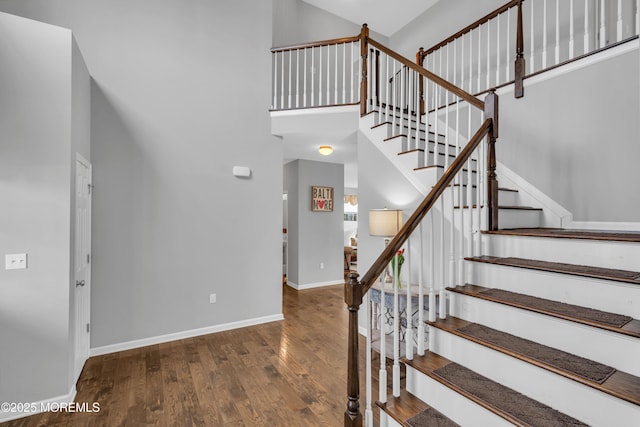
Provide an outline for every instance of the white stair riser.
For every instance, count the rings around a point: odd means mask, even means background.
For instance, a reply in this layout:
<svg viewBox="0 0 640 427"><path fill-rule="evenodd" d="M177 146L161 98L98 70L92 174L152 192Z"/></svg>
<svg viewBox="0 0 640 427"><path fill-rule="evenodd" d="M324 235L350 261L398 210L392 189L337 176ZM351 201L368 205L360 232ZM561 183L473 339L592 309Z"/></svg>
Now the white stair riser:
<svg viewBox="0 0 640 427"><path fill-rule="evenodd" d="M522 228L536 228L541 226L541 211L537 210L509 209L499 209L499 229Z"/></svg>
<svg viewBox="0 0 640 427"><path fill-rule="evenodd" d="M431 188L436 183L443 173L443 168L437 167L430 167L432 168L421 169L414 171L416 178L427 188Z"/></svg>
<svg viewBox="0 0 640 427"><path fill-rule="evenodd" d="M512 426L512 424L449 388L407 365L406 372L406 376L407 390L435 409L455 422L462 426L487 427Z"/></svg>
<svg viewBox="0 0 640 427"><path fill-rule="evenodd" d="M480 299L458 293L450 292L450 312L453 316L477 323L548 346L614 367L620 370L640 377L640 364L636 358L640 353L640 339L569 321Z"/></svg>
<svg viewBox="0 0 640 427"><path fill-rule="evenodd" d="M474 284L513 291L538 297L630 316L636 319L640 319L640 286L613 281L596 279L529 269L503 266L477 262L472 262Z"/></svg>
<svg viewBox="0 0 640 427"><path fill-rule="evenodd" d="M397 421L380 409L380 426L395 427L403 427Z"/></svg>
<svg viewBox="0 0 640 427"><path fill-rule="evenodd" d="M403 165L408 168L413 169L418 168L424 166L424 161L425 153L421 151L412 151L407 153L398 154L398 158Z"/></svg>
<svg viewBox="0 0 640 427"><path fill-rule="evenodd" d="M499 190L498 201L499 205L506 206L517 206L521 204L518 191L513 191Z"/></svg>
<svg viewBox="0 0 640 427"><path fill-rule="evenodd" d="M515 257L556 262L635 271L640 271L640 244L628 242L619 242L577 239L530 237L523 236L488 235L484 237L489 240L489 255L504 257Z"/></svg>
<svg viewBox="0 0 640 427"><path fill-rule="evenodd" d="M438 329L430 326L430 350L435 352L488 378L590 425L606 427L614 425L618 427L637 426L637 422L640 417L640 407L554 373Z"/></svg>

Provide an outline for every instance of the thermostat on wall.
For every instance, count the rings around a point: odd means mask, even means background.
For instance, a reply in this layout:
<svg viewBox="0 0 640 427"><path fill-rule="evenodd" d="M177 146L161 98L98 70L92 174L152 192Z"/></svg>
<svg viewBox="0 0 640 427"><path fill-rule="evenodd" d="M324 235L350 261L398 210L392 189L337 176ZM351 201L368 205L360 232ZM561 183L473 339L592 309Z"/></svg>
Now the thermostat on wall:
<svg viewBox="0 0 640 427"><path fill-rule="evenodd" d="M242 177L246 178L251 176L251 169L247 167L239 166L234 166L233 169L233 175L237 177Z"/></svg>

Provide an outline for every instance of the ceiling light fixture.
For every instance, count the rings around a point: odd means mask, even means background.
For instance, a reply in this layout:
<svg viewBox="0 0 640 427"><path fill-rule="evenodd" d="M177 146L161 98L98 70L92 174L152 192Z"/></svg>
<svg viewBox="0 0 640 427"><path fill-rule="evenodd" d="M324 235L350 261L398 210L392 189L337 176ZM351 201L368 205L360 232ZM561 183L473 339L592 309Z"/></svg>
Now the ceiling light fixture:
<svg viewBox="0 0 640 427"><path fill-rule="evenodd" d="M323 145L319 147L319 153L325 156L327 156L333 153L333 147L329 145Z"/></svg>

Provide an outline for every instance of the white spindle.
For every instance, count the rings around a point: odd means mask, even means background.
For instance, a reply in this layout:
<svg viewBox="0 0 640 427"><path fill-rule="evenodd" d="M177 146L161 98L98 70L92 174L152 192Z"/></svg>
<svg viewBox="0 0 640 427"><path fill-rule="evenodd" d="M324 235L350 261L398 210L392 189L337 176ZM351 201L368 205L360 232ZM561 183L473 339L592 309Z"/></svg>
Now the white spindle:
<svg viewBox="0 0 640 427"><path fill-rule="evenodd" d="M274 52L273 59L274 68L273 75L273 100L272 109L277 109L277 88L278 90L277 83L277 52Z"/></svg>
<svg viewBox="0 0 640 427"><path fill-rule="evenodd" d="M387 403L387 387L386 354L386 338L385 329L383 323L383 314L386 309L385 305L386 301L385 290L385 283L383 278L381 276L380 281L380 325L379 341L380 343L380 365L378 378L379 384L378 400L382 403Z"/></svg>
<svg viewBox="0 0 640 427"><path fill-rule="evenodd" d="M407 250L405 256L407 265L406 270L408 273L406 293L406 315L405 344L405 357L409 360L413 360L413 337L412 314L413 313L411 291L412 282L411 277L412 279L411 260L412 254L411 245L411 241L410 237L407 241Z"/></svg>
<svg viewBox="0 0 640 427"><path fill-rule="evenodd" d="M433 323L436 319L436 304L435 281L435 250L434 217L434 210L429 211L430 229L429 235L430 247L430 256L429 269L430 273L429 294L429 321Z"/></svg>
<svg viewBox="0 0 640 427"><path fill-rule="evenodd" d="M481 86L481 68L482 58L481 51L482 53L481 40L482 40L481 33L482 35L481 30L482 26L478 26L478 57L477 78L477 91L478 93L482 91Z"/></svg>
<svg viewBox="0 0 640 427"><path fill-rule="evenodd" d="M315 54L314 47L312 47L311 50L311 85L310 84L311 91L310 98L311 102L311 106L315 106L315 90L314 92L315 86L315 58L314 60Z"/></svg>
<svg viewBox="0 0 640 427"><path fill-rule="evenodd" d="M473 93L473 69L474 71L473 62L473 31L470 31L469 34L469 85L468 87L469 93Z"/></svg>
<svg viewBox="0 0 640 427"><path fill-rule="evenodd" d="M300 95L299 86L300 76L299 55L300 51L298 48L296 51L296 85L295 100L295 104L296 108L299 108L299 101Z"/></svg>
<svg viewBox="0 0 640 427"><path fill-rule="evenodd" d="M293 55L292 51L289 51L289 58L288 65L289 63L288 78L288 97L287 108L291 109L292 101L292 57Z"/></svg>
<svg viewBox="0 0 640 427"><path fill-rule="evenodd" d="M400 101L399 99L400 114L398 134L404 134L404 126L405 120L404 111L404 107L406 99L405 90L405 86L406 82L405 77L405 68L402 64L400 68L400 74L396 77L399 77L399 83ZM403 145L403 150L408 150L408 139Z"/></svg>
<svg viewBox="0 0 640 427"><path fill-rule="evenodd" d="M588 53L590 49L589 44L590 46L589 39L589 18L588 16L589 6L588 4L589 0L584 0L584 52L582 53L586 54Z"/></svg>
<svg viewBox="0 0 640 427"><path fill-rule="evenodd" d="M334 72L335 70L334 79L334 104L339 104L338 97L338 68L339 64L338 59L338 44L336 44L335 47L335 57Z"/></svg>
<svg viewBox="0 0 640 427"><path fill-rule="evenodd" d="M496 48L496 78L495 83L497 87L500 83L500 16L502 15L498 15L497 17L497 21Z"/></svg>
<svg viewBox="0 0 640 427"><path fill-rule="evenodd" d="M617 26L617 40L618 42L622 40L623 36L623 28L622 7L622 0L618 0L617 9L618 9Z"/></svg>
<svg viewBox="0 0 640 427"><path fill-rule="evenodd" d="M445 209L443 197L440 197L440 223L439 227L440 231L440 244L441 248L440 253L440 281L439 304L439 317L442 319L446 318L446 314L445 283L445 252L445 232L444 234L445 226Z"/></svg>
<svg viewBox="0 0 640 427"><path fill-rule="evenodd" d="M570 32L569 49L569 59L573 59L575 50L574 51L575 46L574 35L574 0L570 0L570 14L569 12L570 27L569 34Z"/></svg>
<svg viewBox="0 0 640 427"><path fill-rule="evenodd" d="M351 75L350 82L350 102L353 103L355 102L354 97L354 87L356 83L354 81L354 60L353 62L354 54L354 42L351 42L350 47L351 47L350 58L350 62L349 60Z"/></svg>
<svg viewBox="0 0 640 427"><path fill-rule="evenodd" d="M473 208L472 204L473 202L472 198L474 181L472 171L472 165L471 158L469 158L466 163L467 177L466 181L467 183L466 197L467 201L467 207L469 227L468 228L468 236L466 241L467 249L467 254L472 257L473 227ZM461 208L462 215L464 215L465 210ZM468 275L467 277L467 282L470 282Z"/></svg>
<svg viewBox="0 0 640 427"><path fill-rule="evenodd" d="M510 79L510 74L512 66L510 56L511 50L510 45L511 35L510 30L511 14L514 9L513 7L507 11L506 16L507 20L506 29L506 48L505 53L506 51L505 74L505 82L508 82Z"/></svg>
<svg viewBox="0 0 640 427"><path fill-rule="evenodd" d="M424 307L424 293L423 276L425 252L424 251L424 239L422 222L420 222L419 227L420 256L419 259L418 284L418 303L419 307L418 318L418 325L417 334L418 338L417 353L422 357L425 353L425 348L424 344L425 340Z"/></svg>
<svg viewBox="0 0 640 427"><path fill-rule="evenodd" d="M491 25L491 21L487 21L487 60L486 81L486 85L485 89L487 89L491 87L490 82L490 66L491 60L490 62L491 42L490 31Z"/></svg>
<svg viewBox="0 0 640 427"><path fill-rule="evenodd" d="M399 314L399 285L400 287L398 269L398 255L397 252L394 256L396 268L393 273L393 341L394 345L393 354L393 364L392 377L393 397L400 397L400 367L399 363L400 353L400 332L399 328L400 324Z"/></svg>
<svg viewBox="0 0 640 427"><path fill-rule="evenodd" d="M599 47L601 48L605 47L606 43L606 22L605 1L601 0L600 3L601 6L600 11L600 19L599 42Z"/></svg>
<svg viewBox="0 0 640 427"><path fill-rule="evenodd" d="M534 2L532 1L528 3L530 3L530 31L531 29L530 38L530 57L529 61L530 69L530 73L533 73L535 70L535 47L534 12Z"/></svg>
<svg viewBox="0 0 640 427"><path fill-rule="evenodd" d="M342 69L343 72L342 77L342 103L346 105L346 69L347 65L346 60L346 51L347 45L346 43L342 45L343 58L342 59L343 64Z"/></svg>
<svg viewBox="0 0 640 427"><path fill-rule="evenodd" d="M542 53L542 69L546 69L547 59L547 0L543 0L543 30Z"/></svg>
<svg viewBox="0 0 640 427"><path fill-rule="evenodd" d="M390 57L387 55L385 55L385 63L386 71L384 81L383 79L385 90L385 121L389 122L390 106L390 85L386 83L389 81L390 66L389 65Z"/></svg>
<svg viewBox="0 0 640 427"><path fill-rule="evenodd" d="M480 195L482 190L483 180L483 174L481 168L481 149L476 149L476 182L475 207L474 211L476 216L475 221L475 225L474 234L476 247L475 252L471 255L480 255L480 241L481 217L482 201ZM470 161L470 165L474 164Z"/></svg>
<svg viewBox="0 0 640 427"><path fill-rule="evenodd" d="M304 51L303 67L304 67L303 88L303 108L307 108L307 88L308 90L307 83L307 48L305 48Z"/></svg>
<svg viewBox="0 0 640 427"><path fill-rule="evenodd" d="M556 38L555 49L555 64L558 64L560 61L560 25L559 20L560 20L559 16L560 16L559 6L560 0L556 0L555 21L555 34Z"/></svg>
<svg viewBox="0 0 640 427"><path fill-rule="evenodd" d="M393 65L392 70L393 72L391 82L393 82L388 84L391 86L391 92L393 100L393 104L391 109L392 119L392 135L397 135L397 116L396 111L397 101L397 94L394 88L396 77L396 67L397 61L393 60L392 63Z"/></svg>
<svg viewBox="0 0 640 427"><path fill-rule="evenodd" d="M318 50L319 50L319 64L318 71L319 69L318 84L318 106L322 105L322 99L323 91L322 86L323 80L322 76L323 68L323 63L322 46L320 46Z"/></svg>
<svg viewBox="0 0 640 427"><path fill-rule="evenodd" d="M372 395L372 334L373 330L372 323L373 325L372 313L371 290L365 294L365 301L367 324L366 347L366 353L365 368L366 372L365 379L365 393L366 397L365 412L365 423L366 427L373 427Z"/></svg>
<svg viewBox="0 0 640 427"><path fill-rule="evenodd" d="M285 61L284 57L286 52L282 52L281 55L281 104L280 102L281 109L285 109L284 94L284 87L285 65Z"/></svg>
<svg viewBox="0 0 640 427"><path fill-rule="evenodd" d="M331 83L330 79L331 75L331 60L330 45L327 45L327 52L326 73L327 80L326 83L326 105L330 105L331 103L331 97L330 99L331 92L330 87Z"/></svg>

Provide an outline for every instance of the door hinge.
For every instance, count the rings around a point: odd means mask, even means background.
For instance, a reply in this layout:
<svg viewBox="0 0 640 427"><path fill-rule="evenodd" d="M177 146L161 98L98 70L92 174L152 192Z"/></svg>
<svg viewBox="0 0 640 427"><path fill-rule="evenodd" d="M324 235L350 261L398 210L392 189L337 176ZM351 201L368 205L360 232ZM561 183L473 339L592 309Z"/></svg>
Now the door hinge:
<svg viewBox="0 0 640 427"><path fill-rule="evenodd" d="M86 332L89 333L90 331L90 325L88 322L86 325Z"/></svg>
<svg viewBox="0 0 640 427"><path fill-rule="evenodd" d="M86 256L87 264L89 264L91 259L91 255L88 253Z"/></svg>
<svg viewBox="0 0 640 427"><path fill-rule="evenodd" d="M88 187L88 194L91 194L93 186L93 185L89 183L88 185L87 183Z"/></svg>

